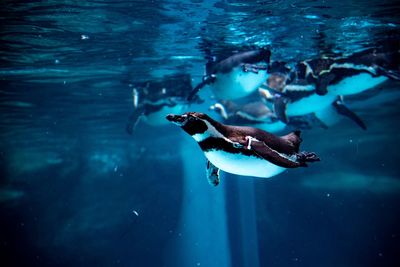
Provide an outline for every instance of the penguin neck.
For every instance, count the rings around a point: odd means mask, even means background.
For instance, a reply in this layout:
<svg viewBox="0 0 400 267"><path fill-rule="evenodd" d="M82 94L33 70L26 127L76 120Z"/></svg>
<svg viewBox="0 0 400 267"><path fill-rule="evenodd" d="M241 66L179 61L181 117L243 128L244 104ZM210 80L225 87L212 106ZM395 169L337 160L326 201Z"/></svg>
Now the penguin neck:
<svg viewBox="0 0 400 267"><path fill-rule="evenodd" d="M221 138L226 139L225 134L224 125L210 118L206 119L208 120L204 120L205 125L206 123L207 129L205 132L201 133L197 133L191 136L198 142L198 143L203 141L206 139L211 137L216 138Z"/></svg>

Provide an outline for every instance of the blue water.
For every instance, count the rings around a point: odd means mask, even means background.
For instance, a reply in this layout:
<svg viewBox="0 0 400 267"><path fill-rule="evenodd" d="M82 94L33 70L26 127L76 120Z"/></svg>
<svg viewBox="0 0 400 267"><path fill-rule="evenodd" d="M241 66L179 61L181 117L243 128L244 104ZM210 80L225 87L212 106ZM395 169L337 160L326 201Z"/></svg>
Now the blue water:
<svg viewBox="0 0 400 267"><path fill-rule="evenodd" d="M133 1L9 1L0 2L0 266L255 266L318 266L331 267L400 266L400 170L399 165L400 83L391 81L378 91L349 102L350 107L362 117L369 129L363 131L348 119L342 119L327 129L316 127L303 131L303 150L316 151L322 160L305 168L292 169L270 179L244 177L223 173L220 186L210 187L205 176L205 158L194 141L175 125L151 126L140 123L132 136L126 133L125 126L132 109L132 83L155 80L174 73L191 74L193 86L202 80L206 50L222 57L250 47L271 47L274 59L293 62L323 55L345 55L380 45L400 46L400 4L395 1L227 1L175 0ZM203 89L206 102L197 109L208 112L207 105L212 103L209 90Z"/></svg>

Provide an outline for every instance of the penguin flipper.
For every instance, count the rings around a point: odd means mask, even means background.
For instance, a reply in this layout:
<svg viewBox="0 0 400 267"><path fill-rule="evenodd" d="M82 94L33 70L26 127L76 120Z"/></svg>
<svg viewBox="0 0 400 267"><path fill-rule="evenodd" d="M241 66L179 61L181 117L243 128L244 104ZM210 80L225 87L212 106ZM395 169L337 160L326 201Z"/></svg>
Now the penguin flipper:
<svg viewBox="0 0 400 267"><path fill-rule="evenodd" d="M321 96L326 95L328 92L327 88L329 84L335 77L335 75L331 73L326 73L328 74L323 74L320 76L318 78L316 86L316 93Z"/></svg>
<svg viewBox="0 0 400 267"><path fill-rule="evenodd" d="M207 159L206 169L206 173L208 181L211 184L209 185L217 186L220 182L219 174L220 170L219 168L218 168L209 161Z"/></svg>
<svg viewBox="0 0 400 267"><path fill-rule="evenodd" d="M192 101L195 95L205 86L214 82L216 78L217 77L210 75L212 76L206 76L201 83L198 84L190 93L187 99L188 101Z"/></svg>
<svg viewBox="0 0 400 267"><path fill-rule="evenodd" d="M136 109L136 110L132 112L128 119L128 121L126 125L126 130L128 134L132 135L141 118L144 114L142 109Z"/></svg>
<svg viewBox="0 0 400 267"><path fill-rule="evenodd" d="M384 68L379 66L375 66L376 69L378 74L382 75L394 80L400 80L400 73L392 70L388 70Z"/></svg>
<svg viewBox="0 0 400 267"><path fill-rule="evenodd" d="M283 155L272 149L263 142L262 141L254 140L254 139L248 144L247 148L252 150L255 154L272 163L278 166L286 168L295 168L303 166L308 166L303 162L299 162L297 161L297 157L293 159L293 158L288 155L287 158Z"/></svg>
<svg viewBox="0 0 400 267"><path fill-rule="evenodd" d="M368 129L367 128L365 124L360 117L348 108L341 99L338 99L332 104L336 110L339 114L345 116L349 118L353 121L360 127L364 130Z"/></svg>
<svg viewBox="0 0 400 267"><path fill-rule="evenodd" d="M281 97L276 97L274 98L273 109L276 117L281 121L285 123L288 123L288 119L286 113L287 99L284 97L279 96Z"/></svg>

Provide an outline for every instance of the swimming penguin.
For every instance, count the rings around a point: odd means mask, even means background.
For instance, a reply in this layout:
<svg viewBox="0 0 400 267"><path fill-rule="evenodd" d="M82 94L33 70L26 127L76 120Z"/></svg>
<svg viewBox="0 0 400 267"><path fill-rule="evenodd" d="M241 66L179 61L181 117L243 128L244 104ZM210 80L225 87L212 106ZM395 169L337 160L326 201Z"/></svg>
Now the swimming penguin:
<svg viewBox="0 0 400 267"><path fill-rule="evenodd" d="M356 94L373 88L389 79L400 80L400 51L391 52L381 51L377 49L368 49L363 51L355 53L347 57L335 58L321 58L308 60L301 62L298 66L301 71L309 83L314 83L316 88L317 95L325 95L331 93L338 95L347 95Z"/></svg>
<svg viewBox="0 0 400 267"><path fill-rule="evenodd" d="M132 91L132 99L134 110L129 117L126 129L129 134L133 133L134 129L141 119L147 123L147 124L155 126L166 124L165 117L168 113L175 112L181 113L186 106L190 104L187 100L187 96L192 89L191 78L189 74L175 74L166 76L161 80L157 80L134 84ZM192 103L202 103L202 100L197 96L193 98Z"/></svg>
<svg viewBox="0 0 400 267"><path fill-rule="evenodd" d="M299 152L299 147L302 140L300 137L300 131L296 131L284 136L280 137L259 129L250 127L224 125L214 120L204 113L189 112L182 115L176 115L170 114L165 118L169 121L179 126L196 140L208 160L212 165L207 164L208 168L215 174L209 176L213 180L219 180L211 184L218 184L220 178L217 178L217 169L227 172L239 175L259 177L266 178L274 176L282 172L287 168L306 167L308 162L320 161L318 157L314 152Z"/></svg>
<svg viewBox="0 0 400 267"><path fill-rule="evenodd" d="M266 79L268 75L267 72L271 54L270 50L263 48L259 49L235 54L217 63L211 62L211 61L206 64L206 72L202 82L193 89L188 98L189 102L205 85L210 85L215 95L218 99L229 99L229 100L241 98L249 95L255 91Z"/></svg>
<svg viewBox="0 0 400 267"><path fill-rule="evenodd" d="M283 72L276 72L270 73L267 82L262 85L259 89L259 93L263 100L273 103L273 109L275 114L278 119L285 123L289 122L291 117L300 117L312 114L321 122L319 124L325 128L332 123L331 116L335 117L335 113L348 117L363 129L367 128L360 118L345 105L342 97L332 92L322 96L317 93L314 77L305 68L304 62L300 62L295 68L291 69L290 68L280 69ZM322 59L318 64L310 65L319 70L324 68L332 63L327 59Z"/></svg>
<svg viewBox="0 0 400 267"><path fill-rule="evenodd" d="M348 107L345 104L343 100L343 96L337 96L331 95L322 97L308 91L301 92L295 91L294 92L295 97L290 90L285 90L283 95L277 94L273 95L266 89L260 88L260 93L266 99L273 102L273 109L276 117L281 121L287 124L305 123L303 127L297 126L299 128L310 128L314 125L318 125L323 128L327 128L339 120L335 118L333 122L333 117L342 116L349 118L365 131L368 128L360 117Z"/></svg>

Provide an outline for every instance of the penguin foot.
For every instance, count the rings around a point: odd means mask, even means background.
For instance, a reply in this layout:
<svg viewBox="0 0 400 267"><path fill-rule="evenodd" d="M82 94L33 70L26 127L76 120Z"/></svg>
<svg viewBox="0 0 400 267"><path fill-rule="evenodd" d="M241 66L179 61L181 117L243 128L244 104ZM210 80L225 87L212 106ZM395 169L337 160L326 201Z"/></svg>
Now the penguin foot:
<svg viewBox="0 0 400 267"><path fill-rule="evenodd" d="M297 157L297 161L300 163L304 164L306 167L306 162L313 162L320 161L320 158L313 152L308 152L302 151L304 152L301 152L296 155Z"/></svg>
<svg viewBox="0 0 400 267"><path fill-rule="evenodd" d="M206 170L207 178L209 183L214 186L217 186L220 182L219 174L220 170L209 161L207 161Z"/></svg>

